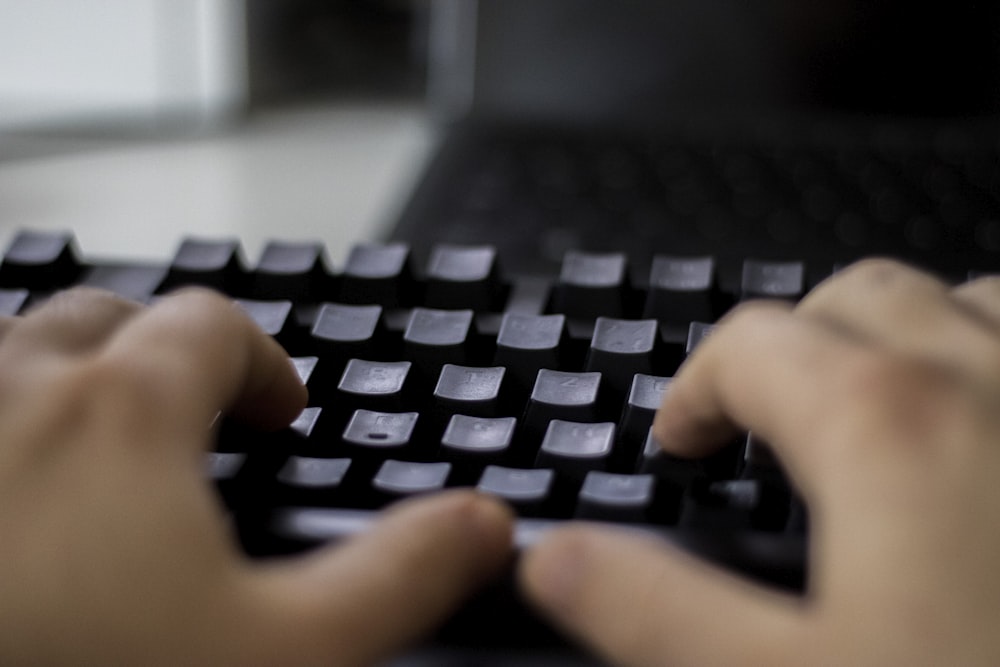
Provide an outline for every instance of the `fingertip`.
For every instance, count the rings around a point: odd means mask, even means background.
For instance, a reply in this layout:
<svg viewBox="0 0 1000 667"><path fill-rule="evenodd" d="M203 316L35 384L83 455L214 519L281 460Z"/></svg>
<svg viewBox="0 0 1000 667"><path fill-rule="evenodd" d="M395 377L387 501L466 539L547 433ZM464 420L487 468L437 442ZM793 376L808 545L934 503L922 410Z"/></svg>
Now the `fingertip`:
<svg viewBox="0 0 1000 667"><path fill-rule="evenodd" d="M519 586L529 600L550 615L558 617L570 612L575 608L575 593L580 590L580 583L591 542L585 529L573 527L555 531L540 542L523 553L520 560L517 574Z"/></svg>
<svg viewBox="0 0 1000 667"><path fill-rule="evenodd" d="M404 501L388 509L371 531L299 559L266 566L259 580L267 592L260 597L279 626L278 641L296 661L308 664L373 664L432 630L477 589L507 566L512 556L512 515L506 507L486 496L462 490Z"/></svg>
<svg viewBox="0 0 1000 667"><path fill-rule="evenodd" d="M411 524L415 522L420 522L430 525L450 528L441 536L445 541L452 540L466 550L472 549L471 559L488 571L495 569L494 564L504 564L512 551L514 515L510 508L493 497L470 490L463 489L401 502L398 506L390 510L387 521Z"/></svg>

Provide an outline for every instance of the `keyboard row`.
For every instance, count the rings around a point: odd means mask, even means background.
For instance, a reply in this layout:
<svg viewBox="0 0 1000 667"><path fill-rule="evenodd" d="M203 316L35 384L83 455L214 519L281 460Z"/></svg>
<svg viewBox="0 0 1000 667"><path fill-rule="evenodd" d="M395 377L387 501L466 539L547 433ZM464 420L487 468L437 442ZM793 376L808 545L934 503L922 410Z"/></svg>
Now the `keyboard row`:
<svg viewBox="0 0 1000 667"><path fill-rule="evenodd" d="M647 273L634 282L628 259L623 253L566 252L559 275L543 281L504 276L494 247L442 245L435 247L423 272L415 272L409 248L403 244L368 244L355 246L339 273L329 271L322 244L270 242L256 265L247 270L238 241L184 240L168 265L129 263L88 264L80 261L71 235L22 231L9 246L0 265L0 287L43 292L78 284L103 287L142 302L182 285L204 285L241 298L309 303L333 302L360 305L377 304L389 309L417 306L442 309L470 309L476 312L560 313L572 318L592 319L599 316L679 322L714 321L736 299L758 297L799 298L817 277L802 261L767 261L748 259L741 261L739 285L721 288L716 258L656 255Z"/></svg>

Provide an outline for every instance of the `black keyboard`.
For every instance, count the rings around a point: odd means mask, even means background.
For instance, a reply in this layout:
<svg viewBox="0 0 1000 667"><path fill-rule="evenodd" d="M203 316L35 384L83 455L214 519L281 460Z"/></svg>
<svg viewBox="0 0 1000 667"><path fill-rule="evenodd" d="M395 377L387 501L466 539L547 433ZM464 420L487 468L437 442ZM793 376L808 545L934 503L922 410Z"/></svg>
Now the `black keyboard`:
<svg viewBox="0 0 1000 667"><path fill-rule="evenodd" d="M434 243L493 243L514 271L549 273L558 271L566 249L626 252L642 278L655 254L714 255L720 283L726 290L738 290L744 258L805 259L821 273L829 266L872 255L891 255L954 275L973 268L996 267L1000 252L1000 137L995 119L952 121L820 121L811 117L776 120L753 118L730 127L708 120L699 128L696 118L677 128L666 122L660 132L630 135L602 130L470 122L451 129L392 235L409 243L417 257L427 257Z"/></svg>
<svg viewBox="0 0 1000 667"><path fill-rule="evenodd" d="M552 275L508 273L493 246L437 245L426 262L416 262L408 246L399 243L359 245L334 268L320 244L271 242L256 262L248 265L236 240L184 239L169 263L103 262L80 254L71 235L24 231L13 240L0 263L0 315L14 315L69 285L95 285L146 303L182 285L200 284L225 292L286 349L310 393L309 405L289 429L268 436L227 420L220 425L216 449L206 455L206 472L230 512L246 552L261 557L293 553L367 529L386 505L403 497L471 486L505 499L518 514L516 541L524 547L553 526L572 519L611 522L654 533L747 576L793 590L802 588L806 573L807 511L766 446L748 433L706 460L680 460L664 454L649 436L653 416L678 367L726 310L741 299L763 296L795 300L836 266L745 258L739 265L739 282L731 288L719 283L716 257L653 255L644 274L636 273L624 253L569 251ZM561 648L560 639L522 606L508 580L477 597L443 629L435 647L515 647L519 650Z"/></svg>

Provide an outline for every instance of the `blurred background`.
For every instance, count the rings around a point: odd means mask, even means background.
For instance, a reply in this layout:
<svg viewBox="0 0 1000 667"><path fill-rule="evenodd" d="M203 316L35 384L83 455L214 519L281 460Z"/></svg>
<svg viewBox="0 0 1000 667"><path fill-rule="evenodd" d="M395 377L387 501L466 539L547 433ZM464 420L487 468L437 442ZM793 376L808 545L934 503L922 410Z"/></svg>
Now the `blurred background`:
<svg viewBox="0 0 1000 667"><path fill-rule="evenodd" d="M996 114L1000 104L997 4L962 0L914 3L897 0L769 0L765 2L670 0L187 0L0 0L0 244L18 227L74 228L84 249L97 254L169 255L181 234L236 235L246 240L251 258L263 239L276 234L326 241L336 262L350 242L386 234L439 138L443 120L468 113L525 118L574 116L593 121L624 119L653 124L676 102L738 110L782 106L867 115L954 117Z"/></svg>
<svg viewBox="0 0 1000 667"><path fill-rule="evenodd" d="M395 0L0 0L0 244L20 227L74 229L85 252L117 256L168 257L183 234L244 237L250 258L278 226L284 236L319 239L329 244L335 261L352 241L376 237L393 218L432 144L432 129L423 112L427 24L426 3Z"/></svg>

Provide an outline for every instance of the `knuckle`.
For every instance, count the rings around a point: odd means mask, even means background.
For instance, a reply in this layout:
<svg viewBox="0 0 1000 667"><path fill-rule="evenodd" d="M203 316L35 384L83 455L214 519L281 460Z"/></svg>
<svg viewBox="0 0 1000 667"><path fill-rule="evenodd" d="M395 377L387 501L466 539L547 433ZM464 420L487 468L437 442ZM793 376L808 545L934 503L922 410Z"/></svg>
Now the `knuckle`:
<svg viewBox="0 0 1000 667"><path fill-rule="evenodd" d="M139 304L124 298L110 291L98 288L86 286L76 286L54 293L32 312L68 316L74 316L96 310L130 310L139 307Z"/></svg>
<svg viewBox="0 0 1000 667"><path fill-rule="evenodd" d="M792 312L794 306L786 302L766 300L751 300L736 304L719 322L719 327L724 326L728 329L754 329L772 324L776 314L786 314Z"/></svg>
<svg viewBox="0 0 1000 667"><path fill-rule="evenodd" d="M872 286L882 286L898 281L901 277L909 274L912 270L902 262L890 258L880 257L874 257L861 260L844 269L841 274L844 279L848 279Z"/></svg>
<svg viewBox="0 0 1000 667"><path fill-rule="evenodd" d="M902 440L912 443L936 438L966 412L963 408L964 394L953 370L928 361L870 350L844 363L841 373L844 380L839 389L845 396L842 404L848 406L847 421L861 434L869 434L864 438L866 446L874 438L884 442Z"/></svg>

